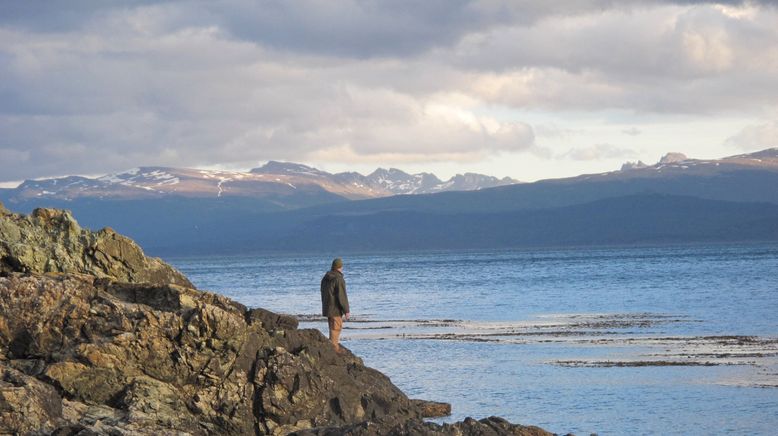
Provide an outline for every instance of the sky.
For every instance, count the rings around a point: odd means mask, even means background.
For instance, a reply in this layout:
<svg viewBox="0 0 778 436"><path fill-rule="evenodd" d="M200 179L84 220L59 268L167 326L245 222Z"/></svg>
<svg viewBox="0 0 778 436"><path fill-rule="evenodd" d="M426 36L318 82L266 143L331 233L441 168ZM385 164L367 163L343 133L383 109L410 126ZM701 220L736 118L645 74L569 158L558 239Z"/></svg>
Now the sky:
<svg viewBox="0 0 778 436"><path fill-rule="evenodd" d="M101 0L39 1L0 1L0 184L10 187L25 179L73 175L99 175L141 166L164 166L246 170L271 159L304 163L329 171L359 171L366 174L378 167L395 167L411 172L430 171L445 179L457 173L476 172L526 181L616 170L625 160L652 163L671 150L696 158L717 158L778 146L778 5L770 1L596 0L554 1L441 0L405 1L309 0L107 1Z"/></svg>

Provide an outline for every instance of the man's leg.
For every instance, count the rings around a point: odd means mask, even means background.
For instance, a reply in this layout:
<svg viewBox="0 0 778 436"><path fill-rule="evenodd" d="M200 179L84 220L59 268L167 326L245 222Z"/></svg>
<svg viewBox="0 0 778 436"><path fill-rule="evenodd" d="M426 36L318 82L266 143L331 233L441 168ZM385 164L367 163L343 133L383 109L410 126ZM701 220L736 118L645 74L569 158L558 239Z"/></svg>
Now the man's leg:
<svg viewBox="0 0 778 436"><path fill-rule="evenodd" d="M339 340L343 324L342 317L338 316L339 317L328 317L329 334L329 338L333 345L336 351L340 351Z"/></svg>

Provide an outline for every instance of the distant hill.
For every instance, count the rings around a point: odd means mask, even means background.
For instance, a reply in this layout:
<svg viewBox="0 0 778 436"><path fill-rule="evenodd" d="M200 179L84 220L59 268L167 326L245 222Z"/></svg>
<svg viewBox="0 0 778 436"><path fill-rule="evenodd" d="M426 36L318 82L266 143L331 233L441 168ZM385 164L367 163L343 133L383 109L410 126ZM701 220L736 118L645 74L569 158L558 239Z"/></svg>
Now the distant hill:
<svg viewBox="0 0 778 436"><path fill-rule="evenodd" d="M660 194L640 194L630 196L609 198L571 206L541 209L492 212L446 213L406 210L384 211L362 214L339 214L336 209L329 214L308 214L306 209L264 214L227 214L208 220L190 219L174 214L157 226L143 225L137 214L122 223L152 254L163 255L263 252L283 251L292 252L382 251L387 250L509 248L523 247L649 244L656 243L726 242L739 241L778 241L778 204L722 201Z"/></svg>
<svg viewBox="0 0 778 436"><path fill-rule="evenodd" d="M379 211L411 210L447 213L491 212L561 207L589 202L607 198L640 194L662 194L687 196L716 200L778 203L778 147L762 151L714 160L681 159L677 154L669 160L665 158L655 165L640 167L628 167L623 170L558 179L551 179L499 187L472 192L447 192L434 195L400 196L372 199L340 205L340 213L373 213ZM326 213L329 207L310 208L309 213Z"/></svg>
<svg viewBox="0 0 778 436"><path fill-rule="evenodd" d="M110 226L135 238L152 253L179 254L291 250L365 250L439 248L463 248L715 241L752 241L775 240L778 221L778 148L715 160L693 160L679 154L670 154L654 165L627 165L619 171L467 191L404 195L351 201L343 189L337 194L323 188L325 182L301 182L319 178L362 189L392 180L399 189L409 189L407 175L378 172L365 176L347 172L334 175L301 165L272 162L247 174L262 179L273 179L262 196L235 194L241 190L259 190L263 183L233 179L223 183L216 173L203 172L187 180L187 173L156 168L117 175L99 183L119 184L129 190L149 191L145 197L119 196L75 196L64 200L52 195L21 196L22 187L0 194L9 208L21 211L44 205L71 209L82 224L92 228ZM187 195L199 184L223 189L222 195ZM68 178L67 189L77 189L78 178ZM25 189L45 190L50 188L29 182ZM178 185L178 195L150 192L169 190Z"/></svg>
<svg viewBox="0 0 778 436"><path fill-rule="evenodd" d="M364 215L345 215L323 216L286 229L264 243L280 250L313 250L317 251L350 250L464 249L551 246L622 245L629 244L752 241L778 241L778 204L728 202L659 194L644 194L604 199L578 205L546 209L503 212L444 214L414 211L387 211Z"/></svg>

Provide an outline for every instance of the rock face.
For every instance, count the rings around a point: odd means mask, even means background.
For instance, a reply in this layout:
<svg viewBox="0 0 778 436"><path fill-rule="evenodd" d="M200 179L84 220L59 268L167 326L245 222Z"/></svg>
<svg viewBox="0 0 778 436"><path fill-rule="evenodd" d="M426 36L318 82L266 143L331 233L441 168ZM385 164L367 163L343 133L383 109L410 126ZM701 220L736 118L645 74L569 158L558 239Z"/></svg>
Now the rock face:
<svg viewBox="0 0 778 436"><path fill-rule="evenodd" d="M3 212L0 218L0 250L3 268L0 272L0 433L67 434L286 434L297 431L301 434L509 434L532 435L548 434L539 429L512 425L497 418L439 426L420 419L445 406L410 400L381 373L365 366L354 354L338 355L318 329L297 329L297 319L260 309L249 309L222 296L193 289L185 277L159 260L146 258L133 242L107 230L95 233L82 230L67 212L38 209L30 218Z"/></svg>
<svg viewBox="0 0 778 436"><path fill-rule="evenodd" d="M49 209L37 209L29 216L13 214L2 208L0 212L0 273L16 271L20 272L41 273L51 272L70 273L76 272L128 282L142 282L158 284L174 284L193 287L187 278L170 266L158 259L146 257L140 247L131 240L107 228L94 232L82 229L68 211Z"/></svg>
<svg viewBox="0 0 778 436"><path fill-rule="evenodd" d="M422 416L426 418L443 417L451 415L451 405L448 403L429 401L415 399L411 400L414 405L418 407L421 412Z"/></svg>
<svg viewBox="0 0 778 436"><path fill-rule="evenodd" d="M192 434L222 433L229 434L285 434L293 430L324 425L341 425L389 415L407 418L418 417L420 412L385 376L365 366L354 356L339 357L318 330L297 330L281 317L272 320L261 311L252 311L221 296L175 285L129 284L86 275L48 275L12 273L0 279L0 340L5 368L42 406L36 408L40 429L68 425L93 426L94 413L98 413L100 427L149 432L179 431ZM26 431L17 425L7 430ZM25 405L6 400L16 408Z"/></svg>

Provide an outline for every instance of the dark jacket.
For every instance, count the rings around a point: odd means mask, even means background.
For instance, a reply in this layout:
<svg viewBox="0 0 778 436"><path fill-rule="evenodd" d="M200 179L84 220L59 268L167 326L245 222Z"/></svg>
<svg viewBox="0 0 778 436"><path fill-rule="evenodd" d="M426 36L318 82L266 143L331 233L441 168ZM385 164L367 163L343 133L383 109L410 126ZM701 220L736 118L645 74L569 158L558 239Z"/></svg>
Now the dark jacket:
<svg viewBox="0 0 778 436"><path fill-rule="evenodd" d="M321 281L322 315L329 317L337 317L350 312L345 283L342 273L336 270L330 270L324 276Z"/></svg>

